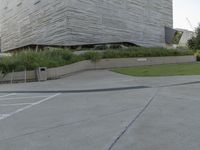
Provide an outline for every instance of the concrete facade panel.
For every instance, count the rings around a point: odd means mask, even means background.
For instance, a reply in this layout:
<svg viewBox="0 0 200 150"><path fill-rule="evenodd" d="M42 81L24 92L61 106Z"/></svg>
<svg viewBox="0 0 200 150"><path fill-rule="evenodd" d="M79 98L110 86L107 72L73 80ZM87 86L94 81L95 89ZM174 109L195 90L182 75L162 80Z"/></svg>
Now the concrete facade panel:
<svg viewBox="0 0 200 150"><path fill-rule="evenodd" d="M165 26L172 27L173 25L172 10L172 0L93 0L19 0L0 0L0 25L1 47L3 51L5 51L28 45L67 45L92 44L101 43L124 42L129 42L144 46L165 46Z"/></svg>

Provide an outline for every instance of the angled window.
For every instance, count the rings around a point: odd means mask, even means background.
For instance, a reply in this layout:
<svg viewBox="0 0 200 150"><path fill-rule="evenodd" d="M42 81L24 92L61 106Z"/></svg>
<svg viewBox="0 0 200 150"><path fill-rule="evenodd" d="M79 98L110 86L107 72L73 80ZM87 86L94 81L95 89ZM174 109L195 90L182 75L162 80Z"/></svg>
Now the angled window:
<svg viewBox="0 0 200 150"><path fill-rule="evenodd" d="M165 27L165 40L167 44L179 44L179 42L183 34L183 32L179 31L176 30L169 27Z"/></svg>

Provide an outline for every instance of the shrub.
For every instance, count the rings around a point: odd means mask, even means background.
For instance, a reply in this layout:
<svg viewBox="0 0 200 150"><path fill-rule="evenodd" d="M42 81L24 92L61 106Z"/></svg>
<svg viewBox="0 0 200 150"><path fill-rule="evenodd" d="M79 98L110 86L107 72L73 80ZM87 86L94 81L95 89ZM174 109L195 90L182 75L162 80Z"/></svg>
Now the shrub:
<svg viewBox="0 0 200 150"><path fill-rule="evenodd" d="M70 52L66 50L62 49L50 49L52 50L47 50L38 52L30 51L23 51L19 53L14 54L12 57L7 57L3 58L0 62L0 69L4 74L13 70L16 71L29 70L33 70L39 67L44 67L44 66L49 68L61 66L66 64L75 63L73 62L79 61L79 59L77 60L75 56Z"/></svg>
<svg viewBox="0 0 200 150"><path fill-rule="evenodd" d="M196 58L197 56L197 61L200 61L200 50L197 50L195 54Z"/></svg>
<svg viewBox="0 0 200 150"><path fill-rule="evenodd" d="M182 51L180 50L178 51L173 49L157 48L145 48L133 47L131 48L125 49L111 50L105 51L103 54L103 58L119 58L136 57L152 57L169 56L178 56L189 55L193 55L193 52L189 50L185 51L186 50Z"/></svg>
<svg viewBox="0 0 200 150"><path fill-rule="evenodd" d="M109 50L99 52L95 51L90 51L80 55L76 55L74 54L70 51L65 49L57 48L49 48L43 51L36 52L31 50L23 51L19 53L17 53L10 57L4 57L4 58L0 60L0 71L5 74L9 72L15 71L32 70L33 70L39 67L45 67L49 68L61 66L65 65L70 64L84 60L90 60L94 62L96 62L103 58L120 58L141 57L149 57L170 56L175 56L192 55L193 53L192 51L186 50L175 50L173 49L171 50L163 48L154 48L134 47L129 47L131 48L121 49L107 49Z"/></svg>
<svg viewBox="0 0 200 150"><path fill-rule="evenodd" d="M0 65L0 69L1 73L5 74L14 70L15 70L16 65L13 60L7 57L6 57L2 59L1 58Z"/></svg>
<svg viewBox="0 0 200 150"><path fill-rule="evenodd" d="M89 52L85 52L87 53L83 54L83 56L86 60L90 60L94 62L95 62L99 61L102 57L102 53L101 52L91 51Z"/></svg>
<svg viewBox="0 0 200 150"><path fill-rule="evenodd" d="M188 47L193 50L197 50L200 49L200 24L199 26L196 30L196 35L191 38L188 42Z"/></svg>

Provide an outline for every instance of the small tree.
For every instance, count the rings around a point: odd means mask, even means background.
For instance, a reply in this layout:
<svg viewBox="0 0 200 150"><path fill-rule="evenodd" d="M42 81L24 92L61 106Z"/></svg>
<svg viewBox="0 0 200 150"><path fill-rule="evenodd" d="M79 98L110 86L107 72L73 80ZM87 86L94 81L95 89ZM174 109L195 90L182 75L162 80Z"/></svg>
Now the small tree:
<svg viewBox="0 0 200 150"><path fill-rule="evenodd" d="M199 26L196 30L196 32L195 36L192 37L188 42L188 47L193 50L200 50L200 24Z"/></svg>

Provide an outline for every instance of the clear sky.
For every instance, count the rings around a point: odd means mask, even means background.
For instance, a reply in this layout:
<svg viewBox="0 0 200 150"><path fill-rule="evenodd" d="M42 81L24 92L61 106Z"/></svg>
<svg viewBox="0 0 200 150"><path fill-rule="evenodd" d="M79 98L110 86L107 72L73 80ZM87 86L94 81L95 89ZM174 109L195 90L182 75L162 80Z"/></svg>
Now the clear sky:
<svg viewBox="0 0 200 150"><path fill-rule="evenodd" d="M200 22L200 0L173 0L174 6L174 28L181 28L185 29L192 30L186 18L188 18L190 21L192 25L192 26L197 27Z"/></svg>

